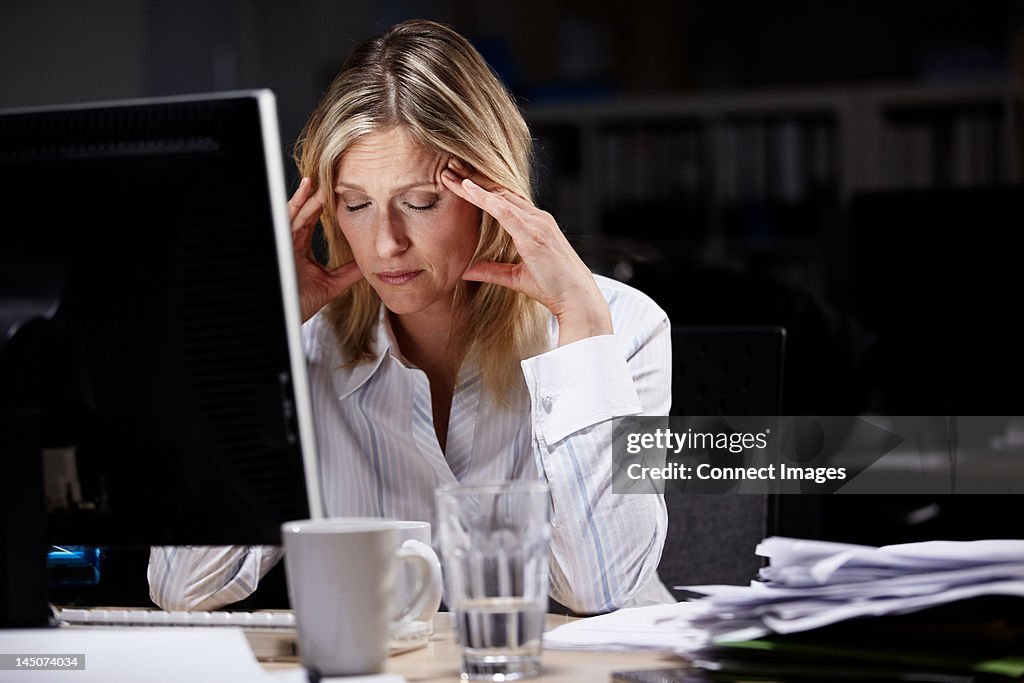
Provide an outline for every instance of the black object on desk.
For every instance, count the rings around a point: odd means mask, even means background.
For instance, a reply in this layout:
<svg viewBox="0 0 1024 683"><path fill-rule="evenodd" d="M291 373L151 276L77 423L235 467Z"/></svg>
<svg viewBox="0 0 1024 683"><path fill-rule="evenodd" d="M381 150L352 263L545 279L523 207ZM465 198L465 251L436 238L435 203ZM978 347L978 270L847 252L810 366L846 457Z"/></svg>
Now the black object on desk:
<svg viewBox="0 0 1024 683"><path fill-rule="evenodd" d="M702 670L686 667L670 668L614 672L611 679L611 683L706 683L712 680Z"/></svg>

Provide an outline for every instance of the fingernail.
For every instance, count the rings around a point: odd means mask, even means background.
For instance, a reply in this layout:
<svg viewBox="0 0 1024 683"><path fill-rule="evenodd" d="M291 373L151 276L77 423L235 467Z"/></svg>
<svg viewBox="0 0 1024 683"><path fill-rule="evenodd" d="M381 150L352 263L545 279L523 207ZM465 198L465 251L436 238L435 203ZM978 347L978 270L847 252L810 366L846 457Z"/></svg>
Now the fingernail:
<svg viewBox="0 0 1024 683"><path fill-rule="evenodd" d="M465 171L467 168L465 164L459 159L453 156L449 160L448 165L453 168L460 171Z"/></svg>
<svg viewBox="0 0 1024 683"><path fill-rule="evenodd" d="M450 169L445 168L442 172L442 176L451 181L456 182L460 179L455 172Z"/></svg>

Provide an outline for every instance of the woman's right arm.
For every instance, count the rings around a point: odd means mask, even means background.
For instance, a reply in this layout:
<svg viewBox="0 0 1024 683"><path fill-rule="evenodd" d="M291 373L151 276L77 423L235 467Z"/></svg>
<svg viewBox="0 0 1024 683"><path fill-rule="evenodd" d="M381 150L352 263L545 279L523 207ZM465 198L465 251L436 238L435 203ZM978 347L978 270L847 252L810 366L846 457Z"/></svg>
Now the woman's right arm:
<svg viewBox="0 0 1024 683"><path fill-rule="evenodd" d="M283 551L279 546L162 546L151 548L148 575L151 600L161 608L167 610L209 610L240 601L254 592L259 581L282 557Z"/></svg>
<svg viewBox="0 0 1024 683"><path fill-rule="evenodd" d="M303 323L307 321L329 302L338 296L363 277L355 261L350 261L333 270L326 269L315 259L312 248L312 237L323 208L322 192L331 191L325 187L314 193L310 178L303 178L298 188L288 203L291 222L297 281L299 286L301 315Z"/></svg>

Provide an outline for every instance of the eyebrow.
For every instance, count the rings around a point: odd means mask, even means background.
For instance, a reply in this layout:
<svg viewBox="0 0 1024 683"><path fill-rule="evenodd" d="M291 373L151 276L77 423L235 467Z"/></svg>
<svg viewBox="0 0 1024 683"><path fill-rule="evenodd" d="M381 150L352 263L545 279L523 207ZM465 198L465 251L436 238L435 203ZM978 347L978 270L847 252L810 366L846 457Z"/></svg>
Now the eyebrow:
<svg viewBox="0 0 1024 683"><path fill-rule="evenodd" d="M415 188L427 186L432 188L436 188L437 184L429 180L422 181L418 181L407 184L395 189L395 193L403 192ZM367 193L366 189L361 186L344 182L340 182L335 185L335 189L344 188L354 190L360 192Z"/></svg>

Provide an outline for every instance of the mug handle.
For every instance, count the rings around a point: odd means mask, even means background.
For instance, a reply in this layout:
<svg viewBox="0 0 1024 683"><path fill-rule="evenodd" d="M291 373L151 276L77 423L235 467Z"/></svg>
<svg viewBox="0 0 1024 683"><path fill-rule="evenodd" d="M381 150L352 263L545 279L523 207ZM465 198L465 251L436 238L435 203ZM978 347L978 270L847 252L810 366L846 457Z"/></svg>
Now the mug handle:
<svg viewBox="0 0 1024 683"><path fill-rule="evenodd" d="M432 547L422 542L414 539L408 539L396 552L396 556L403 562L410 562L416 565L418 573L417 592L395 623L401 623L412 621L430 621L437 612L441 603L442 582L440 561Z"/></svg>

